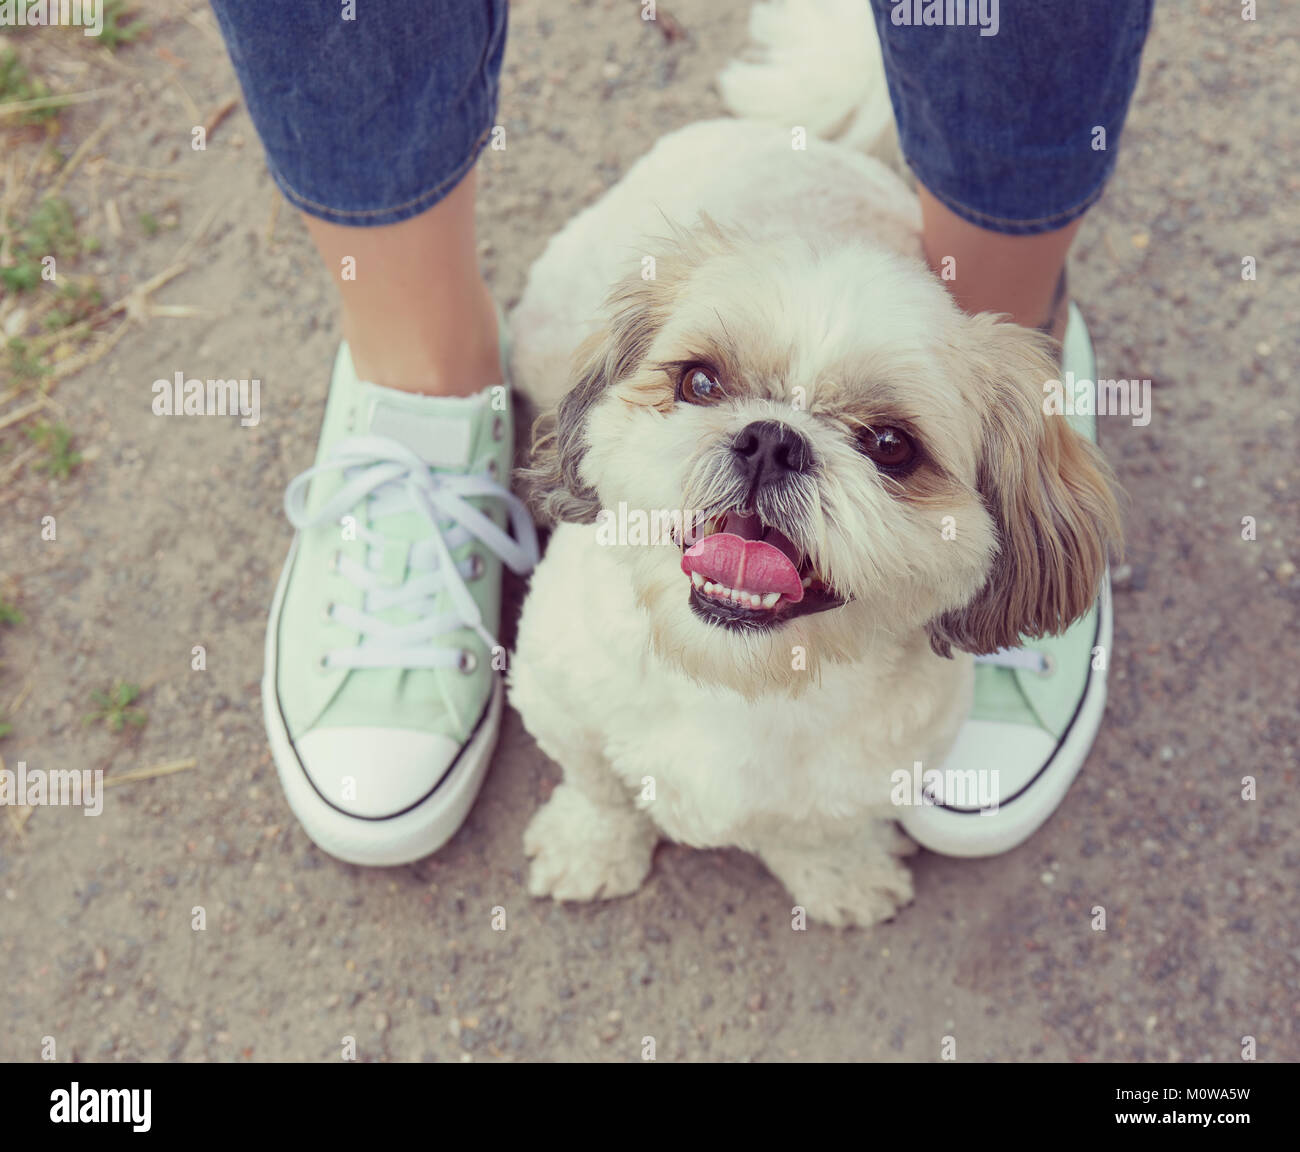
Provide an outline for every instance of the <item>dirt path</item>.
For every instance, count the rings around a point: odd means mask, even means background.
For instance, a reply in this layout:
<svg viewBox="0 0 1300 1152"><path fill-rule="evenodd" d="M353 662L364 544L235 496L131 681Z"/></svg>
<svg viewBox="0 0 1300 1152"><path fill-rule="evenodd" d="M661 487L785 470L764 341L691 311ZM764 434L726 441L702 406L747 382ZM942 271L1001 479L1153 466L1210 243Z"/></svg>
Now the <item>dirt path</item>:
<svg viewBox="0 0 1300 1152"><path fill-rule="evenodd" d="M0 569L27 620L3 631L0 704L31 688L0 745L7 766L102 768L108 776L192 756L194 769L109 790L102 816L40 808L21 829L0 813L0 1059L38 1059L43 1036L56 1037L59 1059L333 1060L351 1034L363 1059L636 1059L651 1035L660 1060L822 1058L935 1060L947 1034L962 1060L1236 1060L1250 1035L1262 1060L1300 1060L1300 926L1293 903L1300 858L1296 707L1297 347L1300 305L1294 105L1300 54L1275 11L1243 24L1234 5L1162 4L1115 183L1083 230L1071 284L1092 321L1104 375L1153 379L1156 409L1148 427L1103 421L1103 444L1131 495L1129 568L1120 574L1109 719L1085 772L1048 828L1009 856L973 863L921 856L915 905L874 933L790 932L787 895L751 857L664 847L642 892L609 906L562 908L526 897L520 833L557 774L509 716L492 774L467 825L437 858L395 871L359 871L315 851L286 809L263 741L258 694L265 613L290 535L280 505L286 481L310 463L335 339L328 286L297 220L276 201L242 106L195 153L190 128L238 90L205 7L147 4L152 34L101 68L114 98L65 113L65 151L117 116L67 193L87 234L104 236L101 280L123 292L158 272L213 213L184 273L153 296L202 315L143 317L99 364L62 382L54 394L87 459L63 482L23 469L0 496ZM639 2L515 2L500 111L509 146L482 163L484 262L502 302L512 302L544 241L665 131L721 110L711 78L743 41L747 0L676 0L681 40L641 21ZM261 379L261 423L151 415L153 381L177 374ZM147 726L118 735L82 722L93 693L119 679L140 683ZM1257 778L1258 800L1239 798L1245 775ZM1258 280L1242 281L1242 257L1257 259ZM1107 908L1107 931L1091 929L1093 906ZM44 516L56 517L57 540L40 539ZM507 909L507 931L492 931L493 907Z"/></svg>

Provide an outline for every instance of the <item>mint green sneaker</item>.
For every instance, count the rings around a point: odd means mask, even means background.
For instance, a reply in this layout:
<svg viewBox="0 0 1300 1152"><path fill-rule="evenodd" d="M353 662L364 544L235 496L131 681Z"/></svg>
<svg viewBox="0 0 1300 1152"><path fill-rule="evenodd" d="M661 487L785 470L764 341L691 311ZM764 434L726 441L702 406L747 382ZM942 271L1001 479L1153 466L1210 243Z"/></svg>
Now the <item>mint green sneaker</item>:
<svg viewBox="0 0 1300 1152"><path fill-rule="evenodd" d="M503 703L504 653L494 635L500 618L502 563L523 575L538 561L537 537L524 503L507 490L514 447L508 387L491 388L467 398L412 395L359 381L346 343L336 357L315 465L289 483L285 511L297 530L272 605L267 633L262 698L270 746L289 805L315 844L341 860L364 865L396 865L420 859L443 845L461 825L481 785L496 740Z"/></svg>
<svg viewBox="0 0 1300 1152"><path fill-rule="evenodd" d="M1094 648L1110 653L1113 623L1108 572L1097 605L1061 635L1032 641L1029 646L976 657L974 704L940 773L944 780L979 781L992 763L997 767L996 806L978 807L944 801L941 785L932 794L933 803L904 808L899 820L910 836L923 846L941 854L959 857L989 856L1007 851L1027 840L1058 807L1083 764L1100 727L1106 699L1106 658L1094 662ZM1095 356L1086 325L1077 307L1071 302L1062 353L1063 371L1072 371L1076 379L1095 380ZM1096 443L1097 435L1095 416L1069 415L1075 429ZM981 801L994 799L981 788Z"/></svg>

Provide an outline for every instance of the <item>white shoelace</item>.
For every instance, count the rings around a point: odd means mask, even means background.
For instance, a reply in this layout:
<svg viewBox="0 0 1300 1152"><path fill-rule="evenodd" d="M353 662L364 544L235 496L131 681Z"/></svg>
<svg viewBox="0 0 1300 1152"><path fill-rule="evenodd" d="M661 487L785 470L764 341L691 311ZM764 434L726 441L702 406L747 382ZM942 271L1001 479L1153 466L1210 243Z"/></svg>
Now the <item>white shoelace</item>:
<svg viewBox="0 0 1300 1152"><path fill-rule="evenodd" d="M325 462L306 470L292 480L285 492L285 512L296 529L302 530L326 523L338 524L365 500L371 523L415 509L430 522L429 537L416 541L386 541L383 533L357 521L356 536L369 546L367 565L339 554L338 573L363 592L362 608L337 604L329 606L330 618L362 637L359 645L326 653L327 667L425 669L464 666L466 655L461 649L435 646L432 642L452 631L472 627L490 651L498 646L465 582L478 574L471 558L457 565L451 552L474 538L518 574L526 574L539 562L539 548L534 525L523 501L485 474L448 474L436 472L404 445L383 436L354 436L336 443ZM310 480L321 473L343 471L344 485L312 516L306 511ZM379 573L385 546L407 549L408 579L395 587ZM505 503L514 539L466 499L486 497ZM396 608L414 614L414 621L393 625L379 616ZM438 596L446 591L453 610L438 612Z"/></svg>
<svg viewBox="0 0 1300 1152"><path fill-rule="evenodd" d="M975 663L1015 669L1026 670L1041 674L1047 673L1051 667L1048 657L1043 653L1027 648L1008 649L1004 648L989 654L975 656Z"/></svg>

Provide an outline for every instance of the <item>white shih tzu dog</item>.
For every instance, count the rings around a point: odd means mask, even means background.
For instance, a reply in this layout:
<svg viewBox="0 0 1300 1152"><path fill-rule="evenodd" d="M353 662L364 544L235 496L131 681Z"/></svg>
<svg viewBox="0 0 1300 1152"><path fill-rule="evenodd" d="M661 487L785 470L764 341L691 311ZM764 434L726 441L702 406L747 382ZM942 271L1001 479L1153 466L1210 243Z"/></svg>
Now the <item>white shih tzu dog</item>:
<svg viewBox="0 0 1300 1152"><path fill-rule="evenodd" d="M735 846L757 854L811 917L832 924L873 925L910 899L909 840L896 828L889 783L895 770L942 763L970 706L974 654L1062 630L1094 603L1118 523L1109 472L1100 455L1062 419L1043 415L1042 383L1058 374L1047 338L989 315L963 315L921 258L918 202L897 174L860 151L751 118L700 122L665 137L600 200L569 223L536 263L513 319L515 382L553 411L531 472L542 509L558 523L523 608L509 690L526 727L565 776L525 832L532 893L569 901L616 897L641 886L660 837L699 847ZM794 66L776 59L767 85L731 72L731 107L745 113L744 88L769 92Z"/></svg>

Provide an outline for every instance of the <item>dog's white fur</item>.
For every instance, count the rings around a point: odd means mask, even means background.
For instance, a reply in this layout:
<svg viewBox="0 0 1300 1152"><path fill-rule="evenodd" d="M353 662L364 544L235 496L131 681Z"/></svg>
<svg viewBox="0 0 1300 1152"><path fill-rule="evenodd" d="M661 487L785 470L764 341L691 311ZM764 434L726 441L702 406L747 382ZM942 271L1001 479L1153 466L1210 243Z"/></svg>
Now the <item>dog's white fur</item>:
<svg viewBox="0 0 1300 1152"><path fill-rule="evenodd" d="M659 837L699 847L737 846L758 854L811 917L833 924L872 925L910 899L909 841L895 829L889 778L898 769L941 764L969 708L974 674L968 650L989 650L1025 631L1056 631L1092 603L1113 511L1102 464L1068 429L1041 416L1041 383L1053 370L1035 333L961 314L921 260L918 203L886 166L849 148L815 139L796 151L789 128L752 119L704 121L664 137L608 194L569 223L535 264L512 322L514 381L544 406L564 402L541 468L547 508L560 518L523 609L510 676L511 699L529 731L565 776L525 833L532 893L580 901L631 893L644 881ZM692 614L678 547L602 544L590 519L596 508L689 509L716 495L718 466L736 432L758 419L783 420L808 438L819 466L802 511L782 525L847 604L755 635L724 630ZM910 488L885 478L854 448L854 421L904 409L935 467ZM709 407L675 403L662 363L695 357L701 346L722 347L734 376L727 402Z"/></svg>

